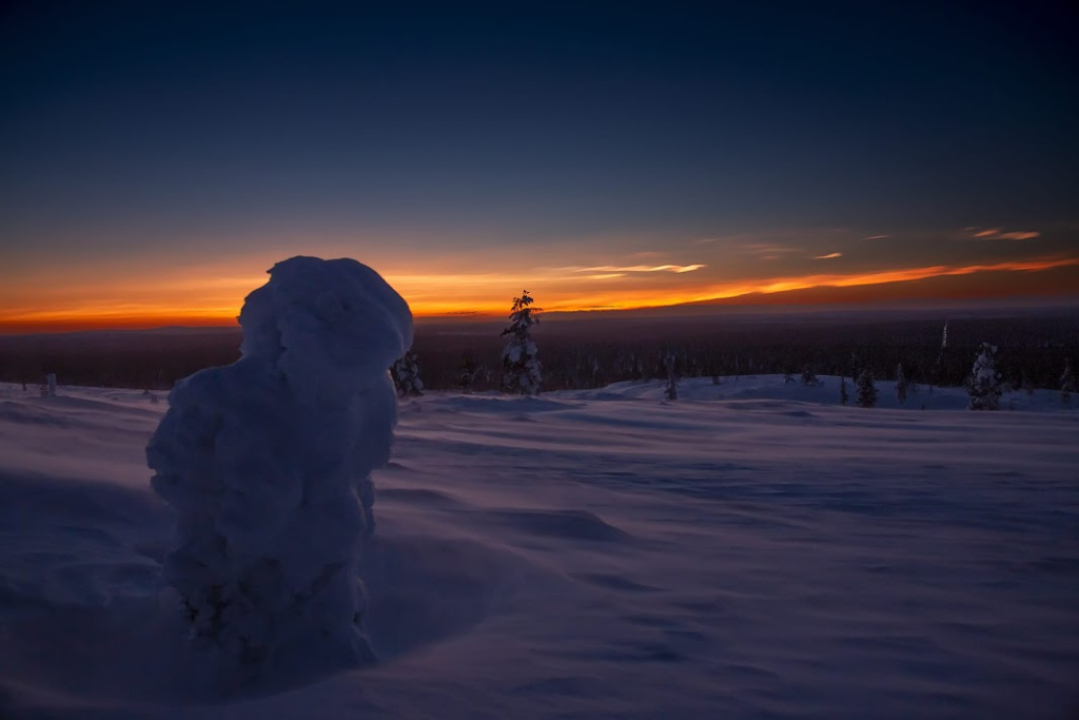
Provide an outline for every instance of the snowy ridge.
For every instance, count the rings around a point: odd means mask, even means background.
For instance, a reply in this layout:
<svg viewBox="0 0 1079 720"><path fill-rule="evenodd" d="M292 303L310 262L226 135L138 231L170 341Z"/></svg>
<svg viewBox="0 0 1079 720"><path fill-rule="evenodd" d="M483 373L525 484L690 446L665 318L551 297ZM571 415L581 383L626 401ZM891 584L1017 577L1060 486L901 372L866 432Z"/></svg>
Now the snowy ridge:
<svg viewBox="0 0 1079 720"><path fill-rule="evenodd" d="M174 513L150 492L141 451L165 409L133 391L64 388L52 399L0 385L0 716L180 718L672 716L676 717L1065 717L1079 706L1079 482L1079 411L1062 409L1058 392L1004 393L1001 412L970 413L964 389L918 389L900 410L892 383L880 382L877 409L838 406L838 377L811 388L765 376L681 381L678 401L664 401L664 381L619 384L598 390L553 392L534 398L436 393L402 402L392 462L374 475L380 525L359 569L368 589L367 628L378 665L337 674L283 693L220 704L191 695L196 678L178 677L175 657L184 635L162 619L160 562L170 546Z"/></svg>

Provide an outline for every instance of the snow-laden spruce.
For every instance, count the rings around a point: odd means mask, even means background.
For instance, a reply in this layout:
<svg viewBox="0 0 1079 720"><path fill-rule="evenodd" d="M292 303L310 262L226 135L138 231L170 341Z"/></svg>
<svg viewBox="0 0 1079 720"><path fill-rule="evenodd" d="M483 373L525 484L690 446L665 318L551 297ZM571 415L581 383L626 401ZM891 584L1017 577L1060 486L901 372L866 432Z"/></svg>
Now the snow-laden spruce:
<svg viewBox="0 0 1079 720"><path fill-rule="evenodd" d="M196 644L207 651L207 665L224 689L258 678L282 681L374 660L362 627L365 594L355 571L364 540L374 530L372 469L388 461L396 416L396 395L387 367L412 344L412 319L407 303L374 271L356 261L295 257L273 266L268 283L248 295L239 318L243 330L242 359L228 366L204 370L179 382L170 395L170 407L146 449L155 491L179 512L176 547L165 560L165 579L178 593Z"/></svg>
<svg viewBox="0 0 1079 720"><path fill-rule="evenodd" d="M846 406L849 400L845 376L840 377L839 391L840 403L842 406Z"/></svg>
<svg viewBox="0 0 1079 720"><path fill-rule="evenodd" d="M1060 393L1062 405L1070 405L1072 394L1076 392L1076 381L1072 369L1070 360L1066 358L1064 371L1060 379Z"/></svg>
<svg viewBox="0 0 1079 720"><path fill-rule="evenodd" d="M420 377L420 370L417 356L410 350L395 362L391 369L391 374L399 397L414 396L422 396L424 386Z"/></svg>
<svg viewBox="0 0 1079 720"><path fill-rule="evenodd" d="M806 364L804 367L801 377L801 381L804 386L810 386L814 387L820 385L821 383L813 371L810 365Z"/></svg>
<svg viewBox="0 0 1079 720"><path fill-rule="evenodd" d="M505 392L532 395L538 394L542 378L542 367L538 358L537 348L530 336L531 327L539 323L540 308L532 308L534 300L525 289L520 297L515 298L509 318L512 323L500 334L511 338L503 352L503 366L502 387Z"/></svg>
<svg viewBox="0 0 1079 720"><path fill-rule="evenodd" d="M875 407L877 400L877 390L872 376L868 370L863 370L856 380L857 399L857 403L860 407L867 408Z"/></svg>
<svg viewBox="0 0 1079 720"><path fill-rule="evenodd" d="M995 355L998 349L989 343L983 342L967 383L969 398L969 410L998 410L1002 391L1000 384L1000 375L995 368Z"/></svg>
<svg viewBox="0 0 1079 720"><path fill-rule="evenodd" d="M667 399L671 401L677 400L680 378L677 361L677 356L672 352L668 352L664 359L664 368L666 372L667 382L664 392Z"/></svg>
<svg viewBox="0 0 1079 720"><path fill-rule="evenodd" d="M895 388L898 402L903 407L907 399L909 383L904 370L902 363L899 363L897 367Z"/></svg>

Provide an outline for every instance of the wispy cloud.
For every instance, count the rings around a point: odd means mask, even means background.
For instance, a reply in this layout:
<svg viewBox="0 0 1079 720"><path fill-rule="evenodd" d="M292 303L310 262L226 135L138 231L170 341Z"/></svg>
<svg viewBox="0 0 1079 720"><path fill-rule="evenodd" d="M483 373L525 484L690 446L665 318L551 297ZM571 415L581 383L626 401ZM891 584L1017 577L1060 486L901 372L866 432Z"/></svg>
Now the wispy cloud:
<svg viewBox="0 0 1079 720"><path fill-rule="evenodd" d="M891 236L884 234L880 234L878 235L874 235L868 236L863 238L863 240L872 240L885 239Z"/></svg>
<svg viewBox="0 0 1079 720"><path fill-rule="evenodd" d="M812 259L819 260L825 260L838 258L842 256L842 252L832 252L832 253L816 256Z"/></svg>
<svg viewBox="0 0 1079 720"><path fill-rule="evenodd" d="M771 261L778 260L784 255L801 252L802 250L798 248L767 243L749 243L741 246L740 250L743 254L756 255L760 260L767 261Z"/></svg>
<svg viewBox="0 0 1079 720"><path fill-rule="evenodd" d="M982 240L1001 240L1020 241L1032 239L1040 237L1041 233L1036 231L1005 231L1001 228L990 228L980 229L976 227L969 227L964 229L964 233L969 239Z"/></svg>
<svg viewBox="0 0 1079 720"><path fill-rule="evenodd" d="M692 272L707 267L703 264L682 265L665 264L653 266L644 265L624 266L606 266L566 268L567 271L574 272L615 273L643 273L662 272L683 273Z"/></svg>

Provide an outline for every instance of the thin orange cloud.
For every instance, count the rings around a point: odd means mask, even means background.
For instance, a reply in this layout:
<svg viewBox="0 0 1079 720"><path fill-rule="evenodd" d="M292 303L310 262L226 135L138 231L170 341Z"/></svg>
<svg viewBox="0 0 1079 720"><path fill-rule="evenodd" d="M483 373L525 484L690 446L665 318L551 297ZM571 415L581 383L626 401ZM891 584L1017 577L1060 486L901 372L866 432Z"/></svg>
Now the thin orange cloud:
<svg viewBox="0 0 1079 720"><path fill-rule="evenodd" d="M967 232L971 233L972 239L987 240L1004 240L1021 241L1040 237L1041 233L1036 231L1013 231L1005 232L1000 228L991 228L978 231L976 228L968 228Z"/></svg>
<svg viewBox="0 0 1079 720"><path fill-rule="evenodd" d="M638 265L634 266L604 266L577 268L566 268L573 272L602 272L625 273L640 273L663 272L683 273L692 272L707 267L702 264L695 264L683 266L669 264L653 266Z"/></svg>
<svg viewBox="0 0 1079 720"><path fill-rule="evenodd" d="M842 252L834 252L814 257L815 260L822 260L833 259L838 258L842 256Z"/></svg>

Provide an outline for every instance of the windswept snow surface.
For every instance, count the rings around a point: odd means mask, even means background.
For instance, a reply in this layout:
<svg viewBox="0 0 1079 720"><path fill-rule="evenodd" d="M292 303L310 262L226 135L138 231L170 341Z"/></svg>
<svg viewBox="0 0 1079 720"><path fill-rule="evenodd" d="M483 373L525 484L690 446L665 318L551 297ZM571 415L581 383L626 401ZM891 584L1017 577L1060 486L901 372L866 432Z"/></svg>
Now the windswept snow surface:
<svg viewBox="0 0 1079 720"><path fill-rule="evenodd" d="M683 380L677 402L663 402L663 381L620 384L594 391L548 393L536 398L436 393L402 403L393 461L374 475L379 525L360 570L368 589L367 631L380 663L265 696L219 701L199 695L199 678L184 673L184 630L175 626L159 563L170 547L175 516L151 491L142 450L165 409L133 391L65 388L49 399L12 385L0 385L0 717L179 718L561 717L1068 718L1079 708L1079 410L1062 410L1057 392L1006 393L1000 412L969 413L964 389L918 389L899 410L892 383L879 382L879 408L838 407L838 378L824 376L820 387L784 384L781 376Z"/></svg>

